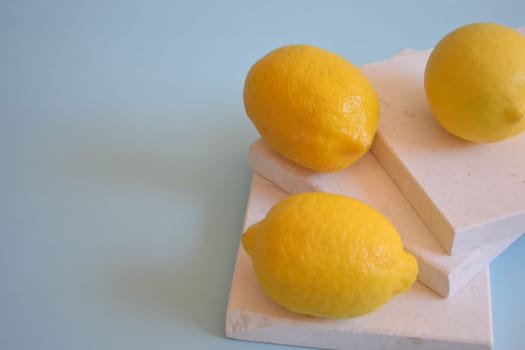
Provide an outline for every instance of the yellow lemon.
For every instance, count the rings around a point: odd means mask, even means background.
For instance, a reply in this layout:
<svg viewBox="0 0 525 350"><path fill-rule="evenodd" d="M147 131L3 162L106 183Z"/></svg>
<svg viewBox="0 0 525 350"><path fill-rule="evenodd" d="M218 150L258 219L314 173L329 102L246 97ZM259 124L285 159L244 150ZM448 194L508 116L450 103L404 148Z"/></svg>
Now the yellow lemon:
<svg viewBox="0 0 525 350"><path fill-rule="evenodd" d="M440 40L432 52L426 66L424 81L427 98L434 115L442 126L452 134L469 141L480 143L500 141L516 135L525 130L525 37L514 29L495 23L472 23L454 30Z"/></svg>
<svg viewBox="0 0 525 350"><path fill-rule="evenodd" d="M335 318L352 317L369 313L388 301L393 295L406 291L415 282L418 272L418 266L415 257L404 250L400 237L393 225L380 213L371 207L355 199L341 195L318 192L308 192L287 197L272 208L263 220L251 226L242 237L242 243L251 258L256 275L264 291L275 301L291 311L309 315Z"/></svg>
<svg viewBox="0 0 525 350"><path fill-rule="evenodd" d="M359 69L346 59L332 52L311 45L288 45L270 52L254 64L247 75L244 88L244 103L247 114L263 138L272 148L303 167L323 172L336 171L348 166L362 156L370 147L377 129L379 117L379 105L377 96L369 80Z"/></svg>

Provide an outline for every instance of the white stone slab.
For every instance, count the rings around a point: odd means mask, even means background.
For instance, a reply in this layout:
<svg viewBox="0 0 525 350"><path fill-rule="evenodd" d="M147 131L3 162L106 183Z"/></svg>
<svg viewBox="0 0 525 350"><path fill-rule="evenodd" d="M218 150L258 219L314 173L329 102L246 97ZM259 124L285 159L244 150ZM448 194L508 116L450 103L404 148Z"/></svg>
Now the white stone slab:
<svg viewBox="0 0 525 350"><path fill-rule="evenodd" d="M304 316L287 311L271 300L264 294L257 281L249 257L240 245L234 272L226 316L226 336L233 338L253 341L334 349L401 350L436 350L440 349L455 350L484 350L492 348L492 329L488 269L483 270L468 286L451 298L443 299L417 281L410 290L393 298L389 302L370 314L356 318L335 320ZM251 224L262 219L270 207L287 194L265 179L255 174L252 181L252 186L248 203L243 231Z"/></svg>
<svg viewBox="0 0 525 350"><path fill-rule="evenodd" d="M385 171L370 152L347 169L333 173L317 173L301 167L274 151L260 139L250 146L249 159L252 169L284 190L290 193L296 193L315 190L343 194L360 199L382 212L392 222L399 232L406 248L417 257L420 269L418 279L444 297L453 295L467 284L472 278L489 265L490 261L507 248L518 235L513 236L490 245L486 245L470 252L449 256L440 245Z"/></svg>
<svg viewBox="0 0 525 350"><path fill-rule="evenodd" d="M525 134L501 142L490 144L474 144L450 135L437 123L428 106L423 86L423 74L430 50L410 54L406 54L383 61L366 65L362 67L376 88L381 101L381 119L378 133L371 150L387 171L448 253L455 254L468 251L489 243L513 237L525 231L525 152Z"/></svg>

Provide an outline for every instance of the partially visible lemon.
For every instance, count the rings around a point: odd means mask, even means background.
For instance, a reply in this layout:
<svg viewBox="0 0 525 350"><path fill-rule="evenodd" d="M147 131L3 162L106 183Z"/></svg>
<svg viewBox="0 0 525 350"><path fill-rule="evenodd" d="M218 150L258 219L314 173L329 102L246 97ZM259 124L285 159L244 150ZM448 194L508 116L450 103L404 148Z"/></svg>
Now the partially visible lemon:
<svg viewBox="0 0 525 350"><path fill-rule="evenodd" d="M303 167L323 172L337 171L350 165L363 155L370 148L378 126L379 114L379 106L378 99L373 87L367 78L359 69L346 59L332 52L311 45L288 45L270 52L254 64L247 75L244 88L244 103L247 114L263 138L272 148Z"/></svg>
<svg viewBox="0 0 525 350"><path fill-rule="evenodd" d="M432 52L426 66L425 75L425 89L430 106L433 113L442 126L452 134L469 141L480 143L500 141L516 135L525 130L525 36L513 29L497 23L473 23L454 30L440 40Z"/></svg>
<svg viewBox="0 0 525 350"><path fill-rule="evenodd" d="M274 301L294 312L310 315L335 318L352 317L369 313L385 303L394 295L406 291L415 282L418 272L418 266L415 257L403 249L400 237L393 225L380 213L371 207L355 199L341 195L318 192L309 192L290 196L275 205L263 220L251 226L242 237L242 244L251 257L256 274L262 288Z"/></svg>

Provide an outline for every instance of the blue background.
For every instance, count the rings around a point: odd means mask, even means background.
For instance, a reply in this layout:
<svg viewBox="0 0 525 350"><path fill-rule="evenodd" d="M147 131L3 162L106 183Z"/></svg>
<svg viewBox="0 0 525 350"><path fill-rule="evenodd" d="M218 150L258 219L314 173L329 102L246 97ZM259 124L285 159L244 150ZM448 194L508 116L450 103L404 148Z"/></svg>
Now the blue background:
<svg viewBox="0 0 525 350"><path fill-rule="evenodd" d="M449 30L472 21L495 21L514 27L525 25L525 1L258 1L0 1L0 349L283 349L288 347L237 341L224 338L224 317L251 175L247 162L247 147L258 136L243 112L242 97L243 80L250 66L269 50L288 43L310 43L338 52L357 64L388 58L403 48L423 49L432 47ZM525 238L520 239L491 265L495 350L512 350L524 345L525 283L523 277Z"/></svg>

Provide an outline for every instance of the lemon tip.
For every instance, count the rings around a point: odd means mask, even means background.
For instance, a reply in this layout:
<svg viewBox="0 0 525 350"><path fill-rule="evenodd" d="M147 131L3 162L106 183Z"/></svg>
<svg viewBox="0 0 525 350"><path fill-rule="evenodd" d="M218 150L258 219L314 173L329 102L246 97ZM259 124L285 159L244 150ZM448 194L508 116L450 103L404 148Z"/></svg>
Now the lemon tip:
<svg viewBox="0 0 525 350"><path fill-rule="evenodd" d="M259 224L257 223L250 226L241 237L241 241L244 248L249 255L251 255L255 248L256 234L256 226Z"/></svg>

